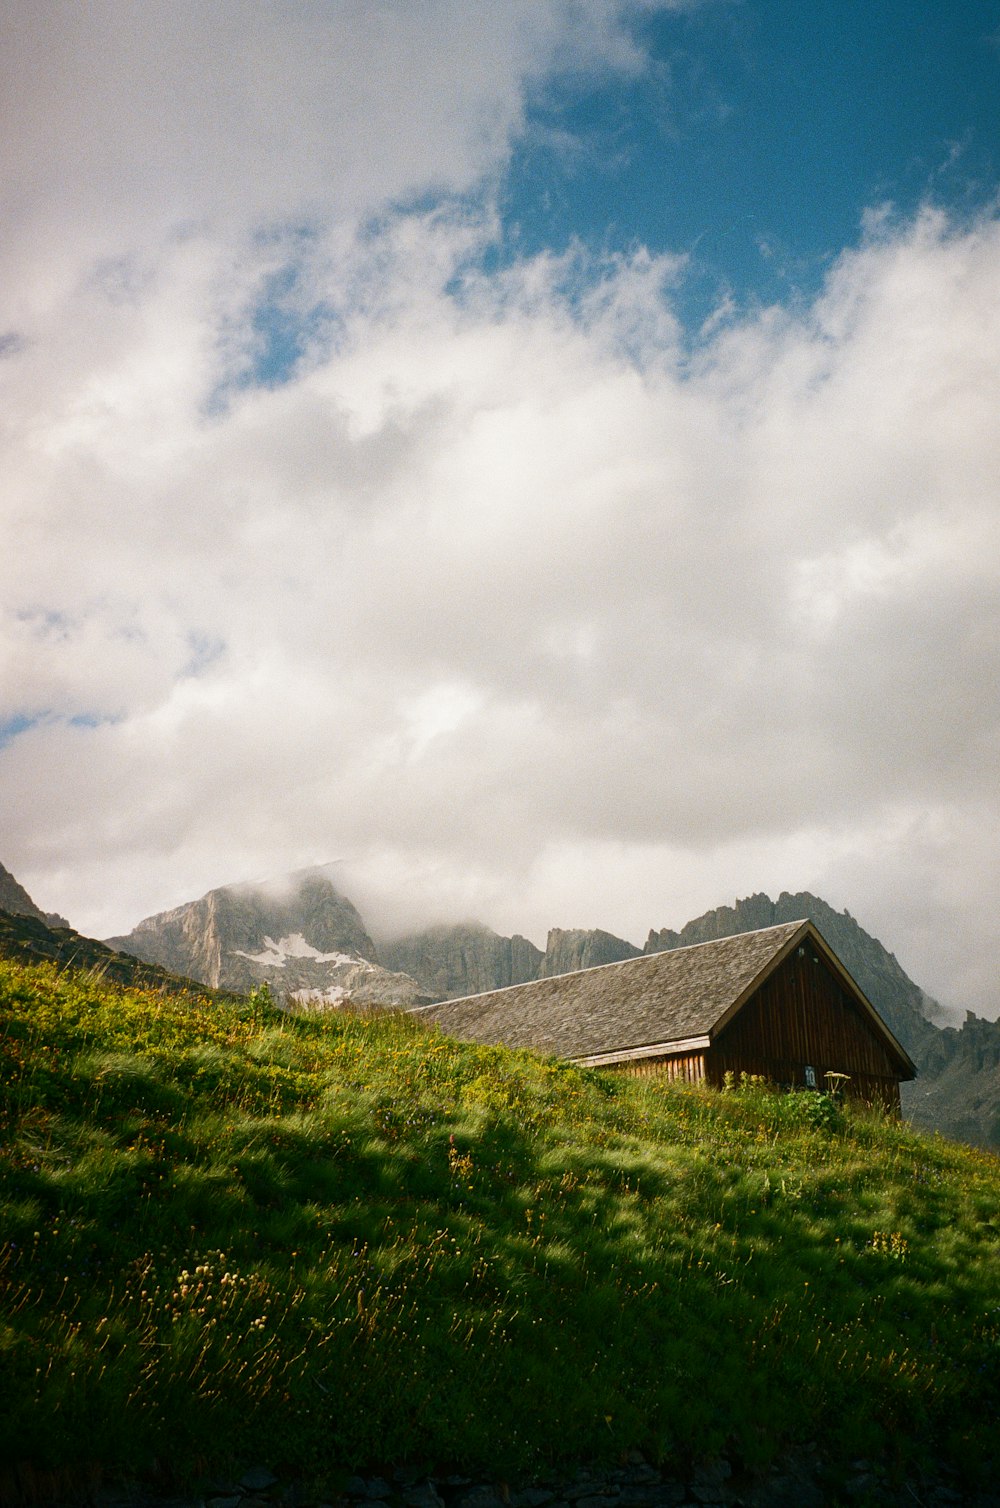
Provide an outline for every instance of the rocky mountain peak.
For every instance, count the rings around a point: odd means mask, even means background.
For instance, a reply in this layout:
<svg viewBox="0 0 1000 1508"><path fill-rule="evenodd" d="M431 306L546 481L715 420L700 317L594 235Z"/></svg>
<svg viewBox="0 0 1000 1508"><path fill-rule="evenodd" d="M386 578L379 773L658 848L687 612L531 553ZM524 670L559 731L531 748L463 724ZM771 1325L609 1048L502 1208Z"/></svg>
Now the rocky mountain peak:
<svg viewBox="0 0 1000 1508"><path fill-rule="evenodd" d="M347 999L359 1004L415 1004L426 998L413 978L383 968L374 943L353 903L338 891L324 870L305 870L276 883L241 884L216 888L201 899L142 920L130 934L108 940L113 947L215 987L240 992L266 982L279 998L291 997L302 1003L335 1004Z"/></svg>
<svg viewBox="0 0 1000 1508"><path fill-rule="evenodd" d="M600 929L568 929L554 928L549 930L544 958L539 969L538 977L550 977L606 964L618 962L638 956L643 951L631 943Z"/></svg>

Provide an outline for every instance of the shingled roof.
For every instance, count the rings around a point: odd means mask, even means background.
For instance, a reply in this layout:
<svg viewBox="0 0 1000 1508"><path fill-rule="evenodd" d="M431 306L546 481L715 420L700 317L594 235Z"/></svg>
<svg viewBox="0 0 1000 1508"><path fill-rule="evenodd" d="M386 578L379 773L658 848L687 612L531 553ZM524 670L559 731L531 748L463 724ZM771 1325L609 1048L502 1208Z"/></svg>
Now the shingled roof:
<svg viewBox="0 0 1000 1508"><path fill-rule="evenodd" d="M450 1035L484 1043L529 1048L596 1065L706 1047L777 965L807 938L822 953L905 1067L913 1067L906 1053L809 920L802 920L484 993L417 1008L416 1012L438 1023Z"/></svg>

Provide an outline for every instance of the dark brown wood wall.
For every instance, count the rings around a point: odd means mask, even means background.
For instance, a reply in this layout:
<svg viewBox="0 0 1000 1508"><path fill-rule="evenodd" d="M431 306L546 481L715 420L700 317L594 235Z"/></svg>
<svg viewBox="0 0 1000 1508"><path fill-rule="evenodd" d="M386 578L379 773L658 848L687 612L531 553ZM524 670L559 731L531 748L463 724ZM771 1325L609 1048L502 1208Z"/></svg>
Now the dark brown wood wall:
<svg viewBox="0 0 1000 1508"><path fill-rule="evenodd" d="M804 1086L806 1064L815 1070L818 1089L826 1088L824 1076L828 1071L851 1075L844 1091L852 1097L879 1102L898 1110L900 1066L860 1005L807 941L803 958L794 952L762 985L706 1052L706 1076L710 1083L722 1084L726 1072L759 1074L778 1084Z"/></svg>

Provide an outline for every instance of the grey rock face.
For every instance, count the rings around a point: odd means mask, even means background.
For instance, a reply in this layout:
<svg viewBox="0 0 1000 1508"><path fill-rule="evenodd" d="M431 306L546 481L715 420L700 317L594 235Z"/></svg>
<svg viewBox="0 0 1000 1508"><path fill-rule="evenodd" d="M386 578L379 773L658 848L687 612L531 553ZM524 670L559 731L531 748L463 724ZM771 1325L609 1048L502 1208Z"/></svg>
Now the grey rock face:
<svg viewBox="0 0 1000 1508"><path fill-rule="evenodd" d="M415 977L434 1001L467 996L635 957L642 951L630 943L602 930L550 929L545 953L523 936L504 937L477 923L457 926L441 926L381 944L380 955L385 964Z"/></svg>
<svg viewBox="0 0 1000 1508"><path fill-rule="evenodd" d="M587 930L554 928L549 930L546 951L537 974L539 978L550 977L606 964L618 962L638 956L643 950L626 941L600 929Z"/></svg>
<svg viewBox="0 0 1000 1508"><path fill-rule="evenodd" d="M434 1001L477 994L535 979L543 954L529 940L518 935L505 937L480 924L434 927L422 932L380 944L380 957L386 966L412 976Z"/></svg>
<svg viewBox="0 0 1000 1508"><path fill-rule="evenodd" d="M410 1005L423 1003L427 998L413 978L384 968L358 911L322 871L305 871L280 884L240 885L215 889L197 901L145 919L129 935L113 939L110 946L217 988L244 993L265 982L279 1000L289 999L314 1009L349 1002L362 1005Z"/></svg>
<svg viewBox="0 0 1000 1508"><path fill-rule="evenodd" d="M905 1087L904 1111L914 1123L971 1145L1000 1149L1000 1021L987 1021L969 1012L960 1031L950 1027L937 1032L931 1043L923 1044L918 1062L921 1070L916 1082Z"/></svg>
<svg viewBox="0 0 1000 1508"><path fill-rule="evenodd" d="M53 928L69 928L69 922L57 913L45 913L37 906L28 893L5 867L0 863L0 909L14 915L28 916L43 922Z"/></svg>

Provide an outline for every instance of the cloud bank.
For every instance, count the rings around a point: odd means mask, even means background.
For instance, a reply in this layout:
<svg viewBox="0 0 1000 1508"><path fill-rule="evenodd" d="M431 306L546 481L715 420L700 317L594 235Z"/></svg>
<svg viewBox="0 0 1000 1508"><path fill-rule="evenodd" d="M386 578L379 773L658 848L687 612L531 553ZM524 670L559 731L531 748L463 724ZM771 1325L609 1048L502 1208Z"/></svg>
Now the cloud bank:
<svg viewBox="0 0 1000 1508"><path fill-rule="evenodd" d="M5 85L22 126L3 146L2 186L12 225L0 295L0 464L7 549L0 561L0 763L5 861L43 904L100 936L224 882L342 857L386 925L471 915L540 938L548 925L601 925L634 938L755 889L810 888L847 907L943 1000L996 1014L991 952L998 843L1000 221L990 213L958 225L931 207L905 223L874 215L808 307L728 311L692 341L675 316L683 257L511 254L495 191L531 95L555 70L641 70L635 6L592 4L294 6L292 25L255 6L126 7L6 6L18 36Z"/></svg>

